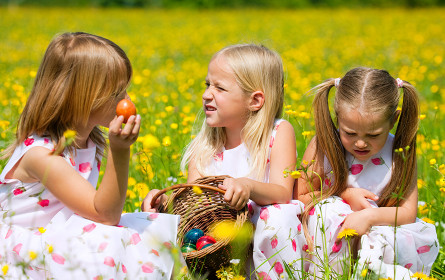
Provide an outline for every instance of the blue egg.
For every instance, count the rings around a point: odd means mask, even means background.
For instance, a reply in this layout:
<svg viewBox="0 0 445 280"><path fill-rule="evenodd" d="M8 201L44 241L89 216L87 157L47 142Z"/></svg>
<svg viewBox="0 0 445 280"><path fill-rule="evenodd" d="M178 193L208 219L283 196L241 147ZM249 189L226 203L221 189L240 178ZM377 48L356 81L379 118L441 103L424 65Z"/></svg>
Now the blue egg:
<svg viewBox="0 0 445 280"><path fill-rule="evenodd" d="M202 230L195 228L196 229L192 229L185 234L184 239L184 244L188 244L188 243L192 244L196 244L197 240L201 237L204 236L204 232Z"/></svg>

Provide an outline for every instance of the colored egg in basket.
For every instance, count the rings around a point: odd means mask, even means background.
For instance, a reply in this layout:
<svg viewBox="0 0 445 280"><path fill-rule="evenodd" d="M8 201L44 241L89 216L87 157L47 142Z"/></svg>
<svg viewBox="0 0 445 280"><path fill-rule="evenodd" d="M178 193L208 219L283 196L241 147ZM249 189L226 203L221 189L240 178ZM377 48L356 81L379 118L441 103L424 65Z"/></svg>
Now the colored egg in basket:
<svg viewBox="0 0 445 280"><path fill-rule="evenodd" d="M186 244L192 244L196 245L197 241L200 237L204 236L204 232L200 229L195 228L190 230L185 234L183 243Z"/></svg>
<svg viewBox="0 0 445 280"><path fill-rule="evenodd" d="M183 253L187 253L191 252L196 251L196 246L193 244L188 243L188 244L183 245L181 248L181 252Z"/></svg>
<svg viewBox="0 0 445 280"><path fill-rule="evenodd" d="M207 247L208 247L213 244L217 242L216 241L213 237L209 236L201 236L197 241L196 246L197 250L201 250Z"/></svg>

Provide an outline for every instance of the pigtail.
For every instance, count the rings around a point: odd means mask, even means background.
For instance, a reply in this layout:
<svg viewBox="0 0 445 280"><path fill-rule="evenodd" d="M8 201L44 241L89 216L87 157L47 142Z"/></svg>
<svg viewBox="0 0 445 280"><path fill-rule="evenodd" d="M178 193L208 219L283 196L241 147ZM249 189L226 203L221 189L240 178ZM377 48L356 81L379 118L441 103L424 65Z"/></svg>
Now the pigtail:
<svg viewBox="0 0 445 280"><path fill-rule="evenodd" d="M413 86L407 82L403 82L401 86L403 89L403 105L394 139L393 150L393 170L390 182L383 191L378 202L378 206L395 206L400 202L392 196L393 193L400 194L405 198L413 189L413 181L416 180L417 171L416 156L416 137L418 126L418 102L419 104L417 92ZM395 149L403 148L405 155L405 160L400 154L395 152ZM404 149L409 146L408 150Z"/></svg>
<svg viewBox="0 0 445 280"><path fill-rule="evenodd" d="M315 88L317 91L313 102L315 126L316 133L315 142L316 146L313 170L319 170L323 174L318 174L322 180L325 176L326 170L324 170L324 158L326 157L332 168L334 178L333 185L329 188L323 189L323 181L319 183L323 192L320 201L332 195L338 195L343 191L346 186L346 182L348 173L348 169L344 154L344 149L341 143L339 133L336 126L333 122L329 108L329 94L331 89L335 84L335 79L330 79ZM306 207L302 215L302 223L305 236L308 244L309 250L313 250L313 241L308 231L308 225L309 213L314 207L318 200L310 202ZM308 180L319 180L317 174L309 174Z"/></svg>

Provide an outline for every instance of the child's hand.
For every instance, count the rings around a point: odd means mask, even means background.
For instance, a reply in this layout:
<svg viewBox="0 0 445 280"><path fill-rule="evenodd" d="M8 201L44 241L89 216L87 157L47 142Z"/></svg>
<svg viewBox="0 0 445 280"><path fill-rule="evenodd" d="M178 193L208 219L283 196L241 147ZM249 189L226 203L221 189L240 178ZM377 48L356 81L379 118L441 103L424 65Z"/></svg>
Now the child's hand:
<svg viewBox="0 0 445 280"><path fill-rule="evenodd" d="M353 211L359 211L367 208L371 208L371 205L367 199L374 200L372 201L376 201L378 200L378 196L371 192L365 189L361 188L348 187L340 196L348 203Z"/></svg>
<svg viewBox="0 0 445 280"><path fill-rule="evenodd" d="M150 191L144 199L141 206L141 210L144 212L157 212L158 209L161 204L167 199L167 195L163 194L157 198L156 202L155 203L154 208L152 208L151 203L152 199L157 192L158 194L159 190L158 189L154 189Z"/></svg>
<svg viewBox="0 0 445 280"><path fill-rule="evenodd" d="M242 184L242 178L234 179L236 178L226 178L223 182L223 184L218 186L221 189L225 190L226 192L224 196L224 200L232 207L238 210L242 209L247 203L249 200L251 191L250 187L246 184Z"/></svg>
<svg viewBox="0 0 445 280"><path fill-rule="evenodd" d="M122 125L124 120L124 116L115 117L110 123L109 128L109 132L110 148L128 148L135 142L138 137L141 121L140 115L135 116L130 116L127 122L122 129Z"/></svg>
<svg viewBox="0 0 445 280"><path fill-rule="evenodd" d="M347 215L339 232L341 233L343 230L348 229L353 229L357 231L358 237L360 237L365 234L368 234L371 228L372 209L365 209L360 211L359 211L351 213L352 214ZM342 240L337 237L335 243L338 243Z"/></svg>

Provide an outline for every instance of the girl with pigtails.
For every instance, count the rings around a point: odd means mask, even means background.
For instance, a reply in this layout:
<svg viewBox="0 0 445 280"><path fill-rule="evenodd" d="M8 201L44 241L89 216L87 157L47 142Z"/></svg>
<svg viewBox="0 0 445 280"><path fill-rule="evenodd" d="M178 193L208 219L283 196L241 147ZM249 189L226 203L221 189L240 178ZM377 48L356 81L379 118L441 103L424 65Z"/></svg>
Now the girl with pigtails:
<svg viewBox="0 0 445 280"><path fill-rule="evenodd" d="M307 205L301 219L308 244L311 260L307 268L312 275L320 275L325 268L323 263L340 274L348 273L347 261L350 256L349 244L354 255L358 251L358 264L356 270L359 274L363 271L394 279L407 279L415 272L429 273L438 253L438 242L434 226L416 218L418 193L417 188L416 135L418 127L418 96L414 87L408 82L393 78L387 71L360 67L351 70L342 78L328 80L316 87L316 94L313 103L316 133L305 152L303 160L311 162L307 174L298 180L298 192L293 196ZM333 107L335 114L335 122L332 118L329 106L329 95L334 86L336 91ZM396 135L389 133L397 122ZM403 104L398 108L403 91ZM353 237L350 243L343 236Z"/></svg>

